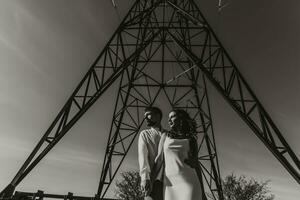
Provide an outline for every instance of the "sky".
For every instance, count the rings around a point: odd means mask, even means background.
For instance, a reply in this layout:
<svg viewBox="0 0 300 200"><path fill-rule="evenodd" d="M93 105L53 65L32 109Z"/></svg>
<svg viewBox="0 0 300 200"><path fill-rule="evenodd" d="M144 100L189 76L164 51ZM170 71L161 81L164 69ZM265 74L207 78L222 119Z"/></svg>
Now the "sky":
<svg viewBox="0 0 300 200"><path fill-rule="evenodd" d="M133 0L116 0L117 10L112 7L111 0L0 0L0 145L1 168L0 173L0 190L9 183L50 124L73 90L108 40L133 2ZM299 55L300 49L300 2L296 0L283 1L279 0L236 0L226 1L230 4L220 12L217 11L217 0L199 0L197 3L242 73L298 157L300 157L300 107L297 106L300 101L300 59ZM72 129L22 182L16 190L29 191L45 190L50 193L65 194L70 191L79 195L94 195L97 190L108 129L111 119L107 117L113 110L116 87L114 85L80 120ZM221 173L223 177L231 173L239 175L243 174L261 181L270 180L269 185L277 200L297 200L300 195L299 186L260 141L232 110L217 92L211 89L210 96ZM137 169L135 146L124 162L121 170Z"/></svg>

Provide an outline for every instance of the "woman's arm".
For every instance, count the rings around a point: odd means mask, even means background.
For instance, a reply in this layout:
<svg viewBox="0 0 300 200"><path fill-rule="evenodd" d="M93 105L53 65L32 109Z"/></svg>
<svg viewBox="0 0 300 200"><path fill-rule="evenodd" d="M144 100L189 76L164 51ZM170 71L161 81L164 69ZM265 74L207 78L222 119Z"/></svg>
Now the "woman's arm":
<svg viewBox="0 0 300 200"><path fill-rule="evenodd" d="M192 157L198 159L198 146L196 138L195 139L194 137L190 139L190 153Z"/></svg>
<svg viewBox="0 0 300 200"><path fill-rule="evenodd" d="M203 187L202 172L200 164L198 158L198 146L196 138L192 138L191 140L190 138L190 160L191 164L195 170L197 175L198 179L200 182L202 186L201 185L202 194L202 198L203 200L207 200L207 198L204 191Z"/></svg>
<svg viewBox="0 0 300 200"><path fill-rule="evenodd" d="M199 164L198 159L198 147L196 138L191 138L189 141L190 150L189 151L188 159L185 160L185 163L189 165L190 167L194 168L198 167Z"/></svg>

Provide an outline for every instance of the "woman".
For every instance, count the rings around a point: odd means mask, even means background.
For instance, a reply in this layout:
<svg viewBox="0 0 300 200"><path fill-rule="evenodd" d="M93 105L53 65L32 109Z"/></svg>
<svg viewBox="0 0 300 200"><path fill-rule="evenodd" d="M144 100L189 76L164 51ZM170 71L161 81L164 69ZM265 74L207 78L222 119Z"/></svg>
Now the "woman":
<svg viewBox="0 0 300 200"><path fill-rule="evenodd" d="M156 166L162 166L164 162L164 200L202 200L202 189L197 173L199 173L199 167L197 159L197 143L195 133L196 135L196 125L193 119L192 120L188 113L183 110L174 110L169 113L169 121L170 131L162 135L159 146L158 155L156 159Z"/></svg>

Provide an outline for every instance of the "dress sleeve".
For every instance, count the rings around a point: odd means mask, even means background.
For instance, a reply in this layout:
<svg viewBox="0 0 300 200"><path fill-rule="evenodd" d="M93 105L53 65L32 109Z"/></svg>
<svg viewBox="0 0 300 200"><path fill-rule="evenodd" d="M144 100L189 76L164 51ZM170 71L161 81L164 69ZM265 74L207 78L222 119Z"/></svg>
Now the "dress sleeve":
<svg viewBox="0 0 300 200"><path fill-rule="evenodd" d="M198 159L198 148L197 139L194 137L190 139L190 155L192 162L193 168L195 169L198 179L200 182L202 186L200 189L201 189L202 197L203 200L207 200L207 198L203 189L202 176L202 172Z"/></svg>
<svg viewBox="0 0 300 200"><path fill-rule="evenodd" d="M139 136L138 145L138 155L139 169L140 173L141 181L149 180L150 178L150 173L151 171L149 161L149 155L148 151L146 138L145 135L145 131L142 131Z"/></svg>
<svg viewBox="0 0 300 200"><path fill-rule="evenodd" d="M196 137L195 139L194 137L190 139L190 156L194 159L198 159L198 147Z"/></svg>
<svg viewBox="0 0 300 200"><path fill-rule="evenodd" d="M189 140L189 150L188 157L185 161L185 163L189 165L190 167L195 168L195 169L199 167L198 156L198 151L197 142L196 138L192 138L190 139Z"/></svg>

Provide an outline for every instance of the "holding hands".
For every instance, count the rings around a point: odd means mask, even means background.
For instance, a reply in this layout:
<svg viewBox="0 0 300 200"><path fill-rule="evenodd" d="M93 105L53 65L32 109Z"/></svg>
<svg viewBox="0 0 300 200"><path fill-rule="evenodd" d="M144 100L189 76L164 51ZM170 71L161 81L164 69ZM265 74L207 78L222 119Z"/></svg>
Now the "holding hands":
<svg viewBox="0 0 300 200"><path fill-rule="evenodd" d="M144 195L145 196L149 196L152 190L152 186L150 180L144 180L142 181L141 182L141 189Z"/></svg>

